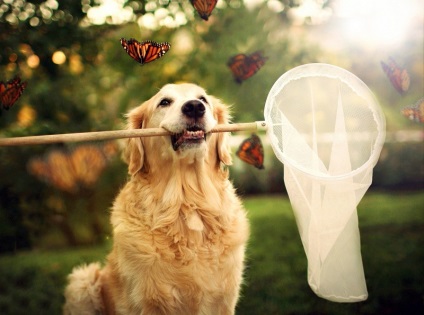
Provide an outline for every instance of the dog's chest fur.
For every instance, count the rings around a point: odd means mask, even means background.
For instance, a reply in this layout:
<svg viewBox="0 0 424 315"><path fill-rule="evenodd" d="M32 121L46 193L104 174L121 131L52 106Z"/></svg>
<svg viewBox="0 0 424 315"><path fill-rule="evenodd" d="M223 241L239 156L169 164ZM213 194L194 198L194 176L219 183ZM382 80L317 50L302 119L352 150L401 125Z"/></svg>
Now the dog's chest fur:
<svg viewBox="0 0 424 315"><path fill-rule="evenodd" d="M137 283L139 296L156 300L168 301L172 298L175 309L170 309L164 313L184 314L185 306L192 311L200 301L215 300L221 295L223 300L228 287L233 287L240 279L242 272L242 261L233 257L242 257L248 233L248 224L239 199L235 196L232 185L227 181L219 190L220 200L212 204L209 198L204 198L201 194L185 193L183 186L180 194L175 195L172 202L165 200L156 193L158 189L144 180L130 181L123 189L116 200L112 215L112 223L114 230L114 249L109 257L110 263L124 281L118 285L129 287L125 292L135 292L131 283ZM126 300L125 304L130 304L131 296L120 300ZM125 199L125 204L120 200Z"/></svg>
<svg viewBox="0 0 424 315"><path fill-rule="evenodd" d="M213 205L199 194L195 195L191 194L185 195L183 191L181 196L175 195L171 202L162 200L162 196L156 196L157 189L151 189L151 184L142 185L137 181L128 183L118 198L123 198L135 206L124 209L115 207L112 214L112 223L117 234L125 225L125 233L131 230L134 234L132 241L136 244L143 243L142 247L137 246L136 248L153 259L159 259L182 265L186 265L196 261L209 261L210 266L219 265L218 261L211 263L218 257L222 257L227 249L240 244L241 240L237 239L237 232L245 223L239 215L243 213L225 213L229 209L240 209L239 199L233 197L233 193L227 193L228 187L219 192L224 202L217 202ZM225 203L225 209L221 205ZM123 204L118 201L116 204Z"/></svg>

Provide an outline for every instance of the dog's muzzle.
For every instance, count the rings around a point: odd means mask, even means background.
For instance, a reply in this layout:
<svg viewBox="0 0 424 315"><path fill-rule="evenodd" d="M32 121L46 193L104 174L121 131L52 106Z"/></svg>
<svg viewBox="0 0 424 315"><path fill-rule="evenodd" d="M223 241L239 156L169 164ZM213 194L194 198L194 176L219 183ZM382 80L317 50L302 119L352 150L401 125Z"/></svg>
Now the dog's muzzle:
<svg viewBox="0 0 424 315"><path fill-rule="evenodd" d="M175 134L171 136L171 140L174 151L178 150L181 146L185 147L189 147L197 145L201 143L206 140L206 133L204 127L203 121L203 117L206 111L205 105L201 102L197 100L192 100L187 102L182 106L181 110L183 114L187 119L187 128L180 133Z"/></svg>

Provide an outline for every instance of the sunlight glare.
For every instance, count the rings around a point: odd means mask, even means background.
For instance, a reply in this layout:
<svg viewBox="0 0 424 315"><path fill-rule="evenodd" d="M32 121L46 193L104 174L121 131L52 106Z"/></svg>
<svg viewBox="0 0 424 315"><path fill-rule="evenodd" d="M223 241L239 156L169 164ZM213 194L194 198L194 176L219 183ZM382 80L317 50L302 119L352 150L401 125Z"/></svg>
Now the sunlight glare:
<svg viewBox="0 0 424 315"><path fill-rule="evenodd" d="M153 13L146 13L138 18L137 22L140 27L147 28L152 30L156 30L159 28L159 24Z"/></svg>
<svg viewBox="0 0 424 315"><path fill-rule="evenodd" d="M413 0L407 1L383 0L358 0L354 1L350 0L338 0L335 11L337 16L344 20L344 32L350 39L368 43L390 45L394 45L403 40L411 25L412 18L420 9L416 6L417 2Z"/></svg>
<svg viewBox="0 0 424 315"><path fill-rule="evenodd" d="M66 54L65 56L64 52L58 50L53 53L52 58L53 63L60 65L66 62Z"/></svg>
<svg viewBox="0 0 424 315"><path fill-rule="evenodd" d="M132 9L129 7L124 7L124 0L101 0L100 5L95 7L91 7L88 9L87 16L91 23L99 25L106 23L110 19L112 24L122 24L129 21L132 17L133 13Z"/></svg>
<svg viewBox="0 0 424 315"><path fill-rule="evenodd" d="M34 54L30 55L27 59L27 65L31 68L37 68L39 66L40 60L38 56Z"/></svg>

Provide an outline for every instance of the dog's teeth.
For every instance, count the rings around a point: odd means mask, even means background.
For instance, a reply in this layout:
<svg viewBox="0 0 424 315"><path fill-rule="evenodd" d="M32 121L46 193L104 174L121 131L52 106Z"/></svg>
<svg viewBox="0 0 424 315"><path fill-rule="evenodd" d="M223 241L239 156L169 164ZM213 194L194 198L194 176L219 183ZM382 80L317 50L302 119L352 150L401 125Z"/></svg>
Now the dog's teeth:
<svg viewBox="0 0 424 315"><path fill-rule="evenodd" d="M203 137L204 133L204 132L200 130L196 131L190 131L186 130L183 136L183 137L188 138L199 138Z"/></svg>
<svg viewBox="0 0 424 315"><path fill-rule="evenodd" d="M206 140L206 133L202 130L197 130L193 131L187 130L185 130L181 133L176 133L172 135L172 141L173 149L176 150L186 141L195 141L202 140L200 139Z"/></svg>

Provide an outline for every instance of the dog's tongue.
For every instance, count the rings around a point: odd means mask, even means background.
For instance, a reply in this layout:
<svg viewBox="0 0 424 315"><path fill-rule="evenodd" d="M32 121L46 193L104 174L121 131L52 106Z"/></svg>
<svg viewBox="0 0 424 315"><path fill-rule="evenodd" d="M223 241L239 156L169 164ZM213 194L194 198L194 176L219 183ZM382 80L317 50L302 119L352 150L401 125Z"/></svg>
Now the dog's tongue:
<svg viewBox="0 0 424 315"><path fill-rule="evenodd" d="M200 140L204 139L204 131L200 130L196 131L191 131L185 130L174 143L173 146L174 150L178 149L178 147L186 141L195 140Z"/></svg>

